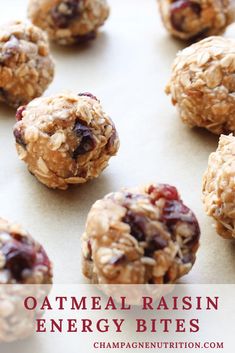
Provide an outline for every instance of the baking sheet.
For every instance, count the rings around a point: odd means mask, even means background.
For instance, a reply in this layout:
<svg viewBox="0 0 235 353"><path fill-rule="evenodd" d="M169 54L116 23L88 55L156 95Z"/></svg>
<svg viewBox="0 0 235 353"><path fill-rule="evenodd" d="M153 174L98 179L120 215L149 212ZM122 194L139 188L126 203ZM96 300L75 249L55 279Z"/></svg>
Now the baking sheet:
<svg viewBox="0 0 235 353"><path fill-rule="evenodd" d="M117 157L112 158L110 165L100 178L85 185L70 188L68 191L55 191L47 189L29 174L24 163L18 160L12 135L12 127L14 123L14 111L3 105L0 106L0 216L21 223L37 239L44 245L54 264L54 283L85 283L81 273L80 256L80 240L87 214L93 202L107 193L125 186L132 186L153 181L173 184L178 188L186 204L193 209L199 220L202 234L201 245L196 263L192 271L181 280L190 283L235 283L235 243L221 239L211 226L212 221L204 214L201 201L201 179L207 164L208 155L216 148L218 138L206 131L197 129L191 130L182 124L164 91L170 72L170 67L177 51L183 48L183 44L169 37L162 25L155 0L109 0L112 9L110 18L102 29L97 40L82 48L77 47L65 48L52 45L52 51L56 64L56 77L46 94L51 94L67 90L78 92L90 91L100 98L105 110L113 119L120 135L121 147ZM27 0L0 0L0 22L26 17ZM231 26L225 35L235 37L235 27Z"/></svg>

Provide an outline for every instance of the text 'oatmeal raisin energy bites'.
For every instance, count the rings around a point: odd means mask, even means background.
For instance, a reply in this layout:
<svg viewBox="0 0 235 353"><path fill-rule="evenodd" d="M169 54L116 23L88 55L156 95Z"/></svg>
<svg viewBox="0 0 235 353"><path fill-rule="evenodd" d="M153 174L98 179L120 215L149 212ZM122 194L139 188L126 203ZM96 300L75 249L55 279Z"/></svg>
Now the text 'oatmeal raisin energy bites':
<svg viewBox="0 0 235 353"><path fill-rule="evenodd" d="M209 37L179 52L173 64L172 72L170 80L166 88L166 93L171 95L172 103L177 106L181 118L184 123L191 127L197 126L205 128L216 134L226 133L235 131L235 40L221 37Z"/></svg>
<svg viewBox="0 0 235 353"><path fill-rule="evenodd" d="M34 98L41 96L53 79L54 75L54 63L50 54L47 36L41 29L27 22L16 21L0 26L0 101L3 101L11 106L17 107L28 102Z"/></svg>
<svg viewBox="0 0 235 353"><path fill-rule="evenodd" d="M198 37L204 37L221 34L224 32L228 25L232 23L235 19L233 0L158 0L161 15L163 23L170 34L183 40L195 39Z"/></svg>
<svg viewBox="0 0 235 353"><path fill-rule="evenodd" d="M205 210L207 214L215 219L217 232L224 238L235 238L235 156L235 138L232 134L228 136L221 135L218 147L216 151L209 156L208 166L203 178L203 201Z"/></svg>
<svg viewBox="0 0 235 353"><path fill-rule="evenodd" d="M113 193L96 202L92 207L88 216L85 231L82 238L83 268L84 275L91 279L93 283L104 284L143 284L147 283L158 284L174 283L182 276L189 272L194 264L199 243L200 231L196 217L190 209L184 205L175 187L165 184L156 184L133 190L125 190Z"/></svg>
<svg viewBox="0 0 235 353"><path fill-rule="evenodd" d="M103 24L109 15L109 7L106 0L30 0L28 11L29 16L33 23L38 26L47 31L50 39L64 45L82 43L95 38L98 28L103 25Z"/></svg>
<svg viewBox="0 0 235 353"><path fill-rule="evenodd" d="M30 172L42 183L51 188L65 189L71 184L77 184L84 183L89 180L98 177L103 170L108 164L109 158L117 153L119 146L119 140L117 132L113 122L103 110L98 99L89 93L82 93L77 95L68 93L69 94L60 94L49 97L43 97L33 100L26 106L20 107L17 112L16 117L18 121L14 128L14 134L19 158L26 163Z"/></svg>

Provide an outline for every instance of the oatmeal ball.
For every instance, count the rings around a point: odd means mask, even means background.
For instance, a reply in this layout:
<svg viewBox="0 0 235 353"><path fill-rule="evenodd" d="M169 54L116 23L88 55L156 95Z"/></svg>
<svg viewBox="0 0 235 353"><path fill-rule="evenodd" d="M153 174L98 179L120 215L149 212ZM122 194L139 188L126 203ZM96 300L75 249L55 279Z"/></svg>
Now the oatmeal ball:
<svg viewBox="0 0 235 353"><path fill-rule="evenodd" d="M42 183L51 188L66 189L69 184L77 184L84 183L89 180L98 177L102 171L108 164L109 158L117 153L119 146L119 138L115 127L112 121L103 110L99 101L96 97L89 93L82 93L77 95L69 94L61 94L50 97L43 97L33 100L26 106L20 107L17 112L16 117L18 121L14 128L14 133L18 154L20 159L26 162L29 170Z"/></svg>
<svg viewBox="0 0 235 353"><path fill-rule="evenodd" d="M221 134L218 147L216 151L209 156L208 166L203 178L203 201L205 210L208 215L214 218L216 222L216 229L219 234L220 235L225 238L235 238L235 160L235 137L231 134L227 136Z"/></svg>
<svg viewBox="0 0 235 353"><path fill-rule="evenodd" d="M28 14L33 23L38 26L47 31L50 39L59 43L59 44L66 45L77 43L82 43L95 38L98 28L103 25L109 14L109 7L106 0L30 0L28 10Z"/></svg>
<svg viewBox="0 0 235 353"><path fill-rule="evenodd" d="M38 303L41 303L43 299L50 291L52 280L52 265L43 247L38 243L19 225L10 223L0 218L0 343L5 342L11 342L23 339L33 334L35 330L35 318L42 317L42 312L38 309L27 311L23 305L25 298L30 297L36 298Z"/></svg>
<svg viewBox="0 0 235 353"><path fill-rule="evenodd" d="M196 217L190 209L184 205L175 187L165 184L156 184L133 190L125 190L110 194L95 203L92 207L88 216L85 232L82 237L83 271L84 275L91 279L93 283L104 284L143 284L147 283L160 284L175 283L177 279L189 272L194 264L199 243L200 231Z"/></svg>
<svg viewBox="0 0 235 353"><path fill-rule="evenodd" d="M19 21L15 21L1 26L0 29L0 100L14 107L17 107L28 102L36 97L41 96L53 79L54 73L54 63L50 54L47 37L43 31L32 24Z"/></svg>
<svg viewBox="0 0 235 353"><path fill-rule="evenodd" d="M216 134L235 132L235 40L218 37L210 37L190 46L178 53L173 65L171 78L166 88L166 93L171 95L173 104L177 106L181 118L184 123L191 127L197 126L205 128Z"/></svg>
<svg viewBox="0 0 235 353"><path fill-rule="evenodd" d="M0 219L0 285L5 284L50 284L52 281L52 265L43 247L32 238L21 226L7 222L6 220Z"/></svg>
<svg viewBox="0 0 235 353"><path fill-rule="evenodd" d="M158 0L161 15L163 23L170 34L183 40L195 39L195 37L203 37L221 34L225 31L226 27L235 20L234 11L234 5L233 0L162 0Z"/></svg>

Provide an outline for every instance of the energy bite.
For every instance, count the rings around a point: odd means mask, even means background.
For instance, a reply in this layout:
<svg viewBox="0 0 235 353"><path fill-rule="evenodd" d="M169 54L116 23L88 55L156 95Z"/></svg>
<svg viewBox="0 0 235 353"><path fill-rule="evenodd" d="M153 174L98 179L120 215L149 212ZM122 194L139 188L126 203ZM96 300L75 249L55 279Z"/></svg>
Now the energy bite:
<svg viewBox="0 0 235 353"><path fill-rule="evenodd" d="M27 22L16 21L0 26L0 100L14 107L17 107L28 102L36 97L41 96L53 79L54 75L54 63L49 51L49 46L46 34L42 30Z"/></svg>
<svg viewBox="0 0 235 353"><path fill-rule="evenodd" d="M95 38L98 28L103 25L109 14L109 7L106 0L30 0L28 10L28 14L33 23L38 26L47 31L50 39L63 45L78 43L83 43Z"/></svg>
<svg viewBox="0 0 235 353"><path fill-rule="evenodd" d="M235 97L234 93L235 89L235 40L219 37L209 37L179 52L173 64L171 78L166 88L166 93L171 95L173 104L177 106L181 118L184 123L191 127L197 126L205 128L216 134L235 132Z"/></svg>
<svg viewBox="0 0 235 353"><path fill-rule="evenodd" d="M85 232L82 237L83 271L84 275L91 279L93 283L104 284L163 284L174 283L182 276L189 272L194 264L199 243L200 231L196 217L190 209L184 205L175 187L165 184L155 184L132 190L125 190L107 195L102 200L98 200L92 207L88 215Z"/></svg>
<svg viewBox="0 0 235 353"><path fill-rule="evenodd" d="M0 218L0 285L5 284L52 284L52 265L43 247L32 238L23 228L18 225L10 223Z"/></svg>
<svg viewBox="0 0 235 353"><path fill-rule="evenodd" d="M221 134L218 147L216 151L209 156L208 166L203 178L203 201L205 210L208 215L214 218L216 222L216 229L219 235L225 238L235 238L235 157L234 159L235 151L235 137L231 134L227 136Z"/></svg>
<svg viewBox="0 0 235 353"><path fill-rule="evenodd" d="M183 40L193 39L196 37L204 37L221 34L225 31L226 27L235 21L233 0L162 0L158 0L161 15L163 23L170 34Z"/></svg>
<svg viewBox="0 0 235 353"><path fill-rule="evenodd" d="M119 138L115 127L112 121L103 110L99 101L96 97L89 93L82 93L77 95L73 94L60 94L49 97L41 97L30 102L27 106L19 108L16 114L17 122L14 128L14 134L19 158L26 163L30 172L41 182L50 188L66 189L71 184L77 184L84 183L89 180L98 177L103 170L108 164L109 158L117 153L119 146Z"/></svg>

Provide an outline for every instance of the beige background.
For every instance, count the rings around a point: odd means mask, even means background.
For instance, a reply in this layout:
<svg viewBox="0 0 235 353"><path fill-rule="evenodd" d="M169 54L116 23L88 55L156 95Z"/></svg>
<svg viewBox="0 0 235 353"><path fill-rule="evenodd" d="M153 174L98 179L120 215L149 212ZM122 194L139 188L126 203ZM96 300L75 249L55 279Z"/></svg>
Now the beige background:
<svg viewBox="0 0 235 353"><path fill-rule="evenodd" d="M97 40L82 48L62 48L52 45L52 51L56 64L56 77L47 94L69 89L78 92L90 91L99 97L105 109L115 122L120 135L121 147L118 156L112 159L109 167L99 179L82 186L72 188L67 191L52 191L38 183L28 172L24 164L18 160L12 135L12 127L14 123L14 111L3 105L0 106L0 216L22 223L45 247L54 264L55 283L83 283L84 279L81 274L80 257L80 238L88 211L94 201L109 192L125 186L132 186L151 181L170 183L177 186L186 204L194 210L200 222L202 234L201 243L197 261L192 271L182 281L193 283L235 283L235 246L233 242L224 240L217 236L211 225L211 220L204 214L200 198L202 175L206 167L208 156L216 147L218 138L203 130L190 130L181 123L174 108L164 93L164 87L170 75L170 67L177 51L182 48L182 44L168 36L161 23L155 0L109 0L112 10L111 16L101 31ZM0 23L10 19L26 17L27 0L0 0ZM231 27L227 34L235 37L235 27Z"/></svg>

